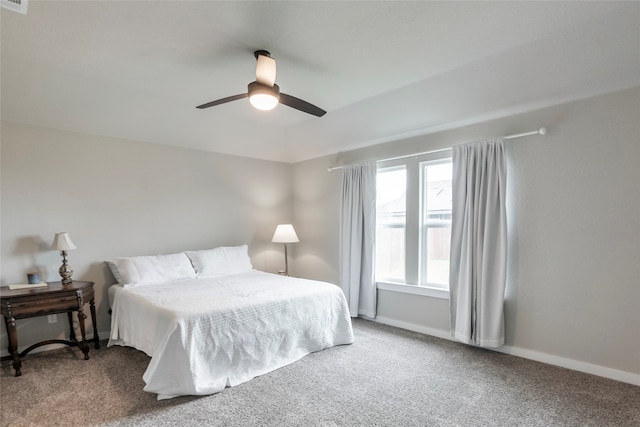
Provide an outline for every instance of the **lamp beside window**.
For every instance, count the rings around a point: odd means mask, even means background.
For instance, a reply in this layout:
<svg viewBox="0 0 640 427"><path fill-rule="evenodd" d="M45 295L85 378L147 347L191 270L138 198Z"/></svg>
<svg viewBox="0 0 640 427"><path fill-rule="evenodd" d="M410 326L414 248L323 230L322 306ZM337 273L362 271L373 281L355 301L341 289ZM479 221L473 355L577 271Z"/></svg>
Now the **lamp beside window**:
<svg viewBox="0 0 640 427"><path fill-rule="evenodd" d="M278 243L284 243L285 271L285 275L288 276L288 264L287 243L294 243L299 242L298 237L292 225L293 224L281 224L276 227L276 229L271 242Z"/></svg>
<svg viewBox="0 0 640 427"><path fill-rule="evenodd" d="M63 232L55 234L54 240L52 244L52 249L60 251L63 259L62 265L59 269L59 273L62 278L62 284L68 284L72 282L71 278L73 271L67 263L66 256L68 250L72 250L77 248L73 243L70 238L68 232Z"/></svg>

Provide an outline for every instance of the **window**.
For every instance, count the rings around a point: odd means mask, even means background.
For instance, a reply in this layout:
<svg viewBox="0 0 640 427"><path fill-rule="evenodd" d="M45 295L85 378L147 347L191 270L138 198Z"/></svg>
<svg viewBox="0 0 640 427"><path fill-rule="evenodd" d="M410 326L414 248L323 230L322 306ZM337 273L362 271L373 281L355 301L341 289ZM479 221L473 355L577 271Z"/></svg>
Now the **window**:
<svg viewBox="0 0 640 427"><path fill-rule="evenodd" d="M440 157L436 155L407 158L379 164L377 178L377 212L375 273L377 282L388 284L403 284L448 291L449 281L449 259L451 231L452 171L451 159L443 153L438 153Z"/></svg>

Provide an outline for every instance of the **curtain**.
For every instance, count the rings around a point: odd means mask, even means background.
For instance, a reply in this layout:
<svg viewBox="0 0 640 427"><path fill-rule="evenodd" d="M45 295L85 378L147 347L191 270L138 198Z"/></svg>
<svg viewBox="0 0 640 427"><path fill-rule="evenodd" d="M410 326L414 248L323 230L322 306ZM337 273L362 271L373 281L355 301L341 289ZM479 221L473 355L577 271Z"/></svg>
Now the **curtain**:
<svg viewBox="0 0 640 427"><path fill-rule="evenodd" d="M374 319L376 315L376 300L377 296L374 275L374 252L376 212L375 208L376 186L376 176L377 170L375 161L361 164L350 165L343 168L340 226L340 285L346 297L352 318L361 315Z"/></svg>
<svg viewBox="0 0 640 427"><path fill-rule="evenodd" d="M453 186L450 273L450 299L451 335L464 343L485 347L498 347L504 344L504 293L506 281L507 231L505 198L506 194L506 163L503 138L497 138L488 140L454 146L452 159L453 165Z"/></svg>

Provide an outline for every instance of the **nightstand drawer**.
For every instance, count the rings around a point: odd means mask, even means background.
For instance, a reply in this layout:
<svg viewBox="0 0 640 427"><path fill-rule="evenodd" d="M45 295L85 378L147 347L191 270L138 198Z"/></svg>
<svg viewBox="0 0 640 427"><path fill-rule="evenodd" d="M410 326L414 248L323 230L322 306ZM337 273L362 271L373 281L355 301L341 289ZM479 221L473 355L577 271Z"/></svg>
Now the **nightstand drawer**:
<svg viewBox="0 0 640 427"><path fill-rule="evenodd" d="M41 298L37 299L31 298L27 298L13 301L7 306L3 305L2 310L3 313L9 313L15 318L29 317L41 315L51 314L55 312L62 312L79 308L79 303L76 295L62 295L44 300Z"/></svg>

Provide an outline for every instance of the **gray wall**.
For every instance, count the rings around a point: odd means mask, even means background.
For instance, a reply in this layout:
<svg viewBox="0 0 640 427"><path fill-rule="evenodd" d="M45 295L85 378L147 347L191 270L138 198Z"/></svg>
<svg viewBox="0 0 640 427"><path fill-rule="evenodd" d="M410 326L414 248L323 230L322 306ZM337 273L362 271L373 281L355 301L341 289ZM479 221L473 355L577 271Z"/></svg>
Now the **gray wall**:
<svg viewBox="0 0 640 427"><path fill-rule="evenodd" d="M328 166L437 149L483 138L534 130L546 124L551 130L548 136L534 136L508 141L509 266L505 308L506 322L506 351L544 361L636 382L640 379L640 217L640 88L628 90L440 133L418 137L304 162L294 165L294 217L301 235L306 236L296 248L296 271L301 275L338 283L338 218L341 171L326 172ZM441 336L449 336L448 300L380 290L378 294L378 317L382 321Z"/></svg>
<svg viewBox="0 0 640 427"><path fill-rule="evenodd" d="M97 294L98 331L109 331L107 288L114 280L102 261L118 256L149 255L248 243L254 268L274 272L283 267L282 246L270 243L276 224L291 221L291 167L287 164L222 155L145 143L30 127L3 122L1 132L1 249L0 279L3 284L26 282L25 273L39 269L46 281L60 280L57 270L61 263L60 253L49 249L55 233L67 230L78 249L69 252L68 259L76 280L94 280ZM58 324L48 324L46 317L18 320L19 347L23 348L36 342L66 336L66 316L58 315ZM6 355L6 330L2 327L1 350Z"/></svg>

